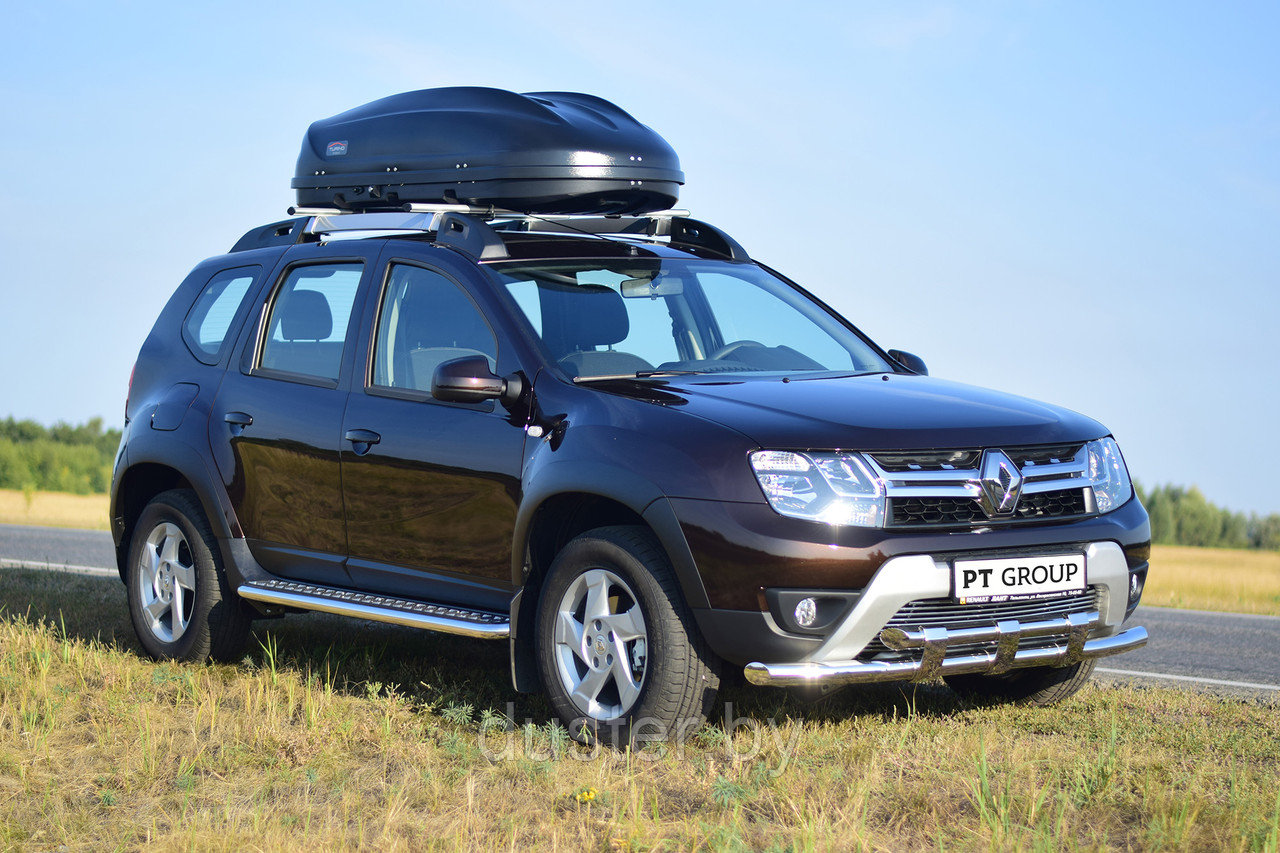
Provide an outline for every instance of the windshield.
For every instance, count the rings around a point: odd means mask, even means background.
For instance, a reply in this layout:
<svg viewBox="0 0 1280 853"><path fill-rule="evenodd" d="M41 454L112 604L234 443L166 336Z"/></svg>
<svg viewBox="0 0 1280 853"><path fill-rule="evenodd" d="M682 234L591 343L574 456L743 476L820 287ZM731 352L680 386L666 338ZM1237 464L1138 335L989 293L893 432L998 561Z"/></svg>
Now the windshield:
<svg viewBox="0 0 1280 853"><path fill-rule="evenodd" d="M885 372L892 368L860 337L786 283L753 264L665 259L607 259L490 265L540 337L549 358L575 379L679 373L838 371L843 372Z"/></svg>

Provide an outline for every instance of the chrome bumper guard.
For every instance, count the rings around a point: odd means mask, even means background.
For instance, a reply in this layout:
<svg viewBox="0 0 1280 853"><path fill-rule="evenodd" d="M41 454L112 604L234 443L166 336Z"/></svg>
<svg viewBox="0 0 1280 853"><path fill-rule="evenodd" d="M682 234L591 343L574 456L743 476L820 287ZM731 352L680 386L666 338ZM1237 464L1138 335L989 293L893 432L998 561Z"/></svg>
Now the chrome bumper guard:
<svg viewBox="0 0 1280 853"><path fill-rule="evenodd" d="M776 686L831 685L893 681L920 681L943 675L966 673L1000 674L1013 669L1032 666L1067 666L1085 659L1118 654L1142 647L1149 641L1145 627L1134 627L1113 636L1087 639L1089 632L1105 626L1098 611L1070 615L1063 618L1027 623L1009 619L993 625L959 629L929 628L918 631L887 628L880 632L880 640L888 648L901 651L922 649L920 660L890 661L833 661L766 664L753 661L745 667L745 676L751 684ZM995 650L946 656L949 646L995 641ZM1023 638L1061 636L1063 642L1034 648L1020 648Z"/></svg>

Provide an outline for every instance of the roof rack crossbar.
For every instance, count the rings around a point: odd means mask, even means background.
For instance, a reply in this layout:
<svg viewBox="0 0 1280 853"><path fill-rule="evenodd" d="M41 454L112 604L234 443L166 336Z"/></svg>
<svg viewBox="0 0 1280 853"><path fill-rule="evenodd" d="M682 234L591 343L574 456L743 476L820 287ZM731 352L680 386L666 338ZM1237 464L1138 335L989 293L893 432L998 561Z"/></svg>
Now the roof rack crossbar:
<svg viewBox="0 0 1280 853"><path fill-rule="evenodd" d="M306 227L307 233L318 234L327 234L350 231L434 231L438 229L440 217L445 214L424 213L369 212L371 213L326 213L314 215Z"/></svg>
<svg viewBox="0 0 1280 853"><path fill-rule="evenodd" d="M743 247L721 229L690 217L685 209L621 215L531 214L485 206L445 203L410 203L397 210L354 212L331 208L290 207L289 212L298 218L253 229L238 241L233 251L319 239L321 235L348 232L403 232L436 233L436 242L453 247L483 261L509 257L499 232L513 230L626 236L642 239L666 238L671 246L710 251L733 260L751 260Z"/></svg>

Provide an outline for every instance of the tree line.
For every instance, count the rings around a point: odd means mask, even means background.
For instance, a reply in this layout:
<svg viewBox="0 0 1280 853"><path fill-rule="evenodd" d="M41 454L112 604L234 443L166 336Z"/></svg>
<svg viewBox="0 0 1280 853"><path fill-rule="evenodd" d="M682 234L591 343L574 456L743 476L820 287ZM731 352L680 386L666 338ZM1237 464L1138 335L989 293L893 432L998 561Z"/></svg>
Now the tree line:
<svg viewBox="0 0 1280 853"><path fill-rule="evenodd" d="M1138 484L1138 494L1150 517L1153 543L1212 547L1280 550L1280 514L1274 513L1264 516L1235 512L1215 505L1207 500L1197 487L1166 485L1144 488Z"/></svg>
<svg viewBox="0 0 1280 853"><path fill-rule="evenodd" d="M94 418L81 425L56 424L48 428L30 420L18 421L11 417L0 422L0 488L66 492L81 494L104 493L109 489L114 456L122 434L117 428L104 429L102 418ZM1230 511L1210 503L1197 487L1163 485L1146 488L1138 484L1137 491L1150 516L1154 543L1161 544L1280 550L1280 513L1263 516Z"/></svg>
<svg viewBox="0 0 1280 853"><path fill-rule="evenodd" d="M114 457L121 435L119 428L104 429L102 418L94 418L81 425L56 424L49 428L30 420L19 421L10 417L0 422L0 488L65 492L80 494L104 493L109 490Z"/></svg>

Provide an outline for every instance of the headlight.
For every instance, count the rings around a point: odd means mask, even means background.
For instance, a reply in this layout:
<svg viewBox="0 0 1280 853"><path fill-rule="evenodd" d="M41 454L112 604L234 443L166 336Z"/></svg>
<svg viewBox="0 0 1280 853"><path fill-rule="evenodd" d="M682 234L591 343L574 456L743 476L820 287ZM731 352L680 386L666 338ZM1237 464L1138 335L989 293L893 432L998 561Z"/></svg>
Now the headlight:
<svg viewBox="0 0 1280 853"><path fill-rule="evenodd" d="M771 507L782 515L832 524L882 528L885 518L885 491L883 483L872 474L866 462L856 453L804 453L762 450L750 454L751 465Z"/></svg>
<svg viewBox="0 0 1280 853"><path fill-rule="evenodd" d="M1112 437L1088 442L1088 477L1092 481L1098 513L1106 513L1119 507L1129 500L1132 495L1132 487L1124 461L1117 444Z"/></svg>

